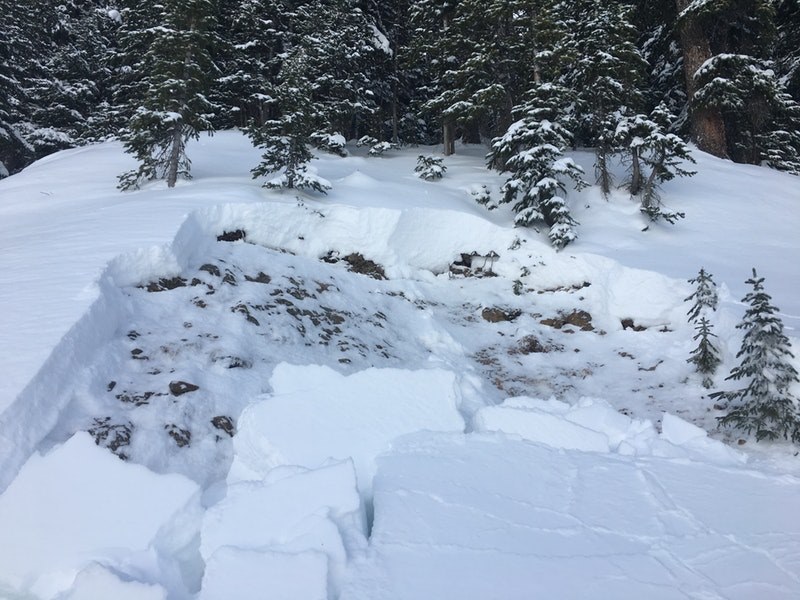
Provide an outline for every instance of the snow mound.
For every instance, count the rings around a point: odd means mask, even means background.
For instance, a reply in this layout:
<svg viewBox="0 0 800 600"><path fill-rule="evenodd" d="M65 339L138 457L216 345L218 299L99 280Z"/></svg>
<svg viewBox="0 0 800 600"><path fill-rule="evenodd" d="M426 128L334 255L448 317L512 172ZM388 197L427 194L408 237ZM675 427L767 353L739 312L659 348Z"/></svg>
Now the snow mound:
<svg viewBox="0 0 800 600"><path fill-rule="evenodd" d="M668 458L692 458L723 464L737 465L746 462L746 456L718 441L709 438L706 431L673 415L665 413L662 419L662 431L660 435L650 421L634 419L619 412L603 399L583 398L574 406L552 399L548 401L523 397L509 398L500 405L485 407L477 411L473 419L473 429L478 432L501 432L556 448L596 452L610 452L635 456L653 455Z"/></svg>
<svg viewBox="0 0 800 600"><path fill-rule="evenodd" d="M402 435L420 430L463 431L465 425L458 409L459 397L455 374L439 369L410 371L397 369L368 369L346 377L325 366L298 366L281 364L276 367L271 380L272 395L248 407L240 417L238 435L234 438L235 460L230 472L232 478L253 479L261 477L278 465L298 465L310 468L320 467L330 459L352 459L357 473L359 489L369 498L376 456L390 448L392 440Z"/></svg>
<svg viewBox="0 0 800 600"><path fill-rule="evenodd" d="M69 441L46 454L32 456L9 487L0 497L0 529L3 533L0 548L0 586L48 598L71 587L78 573L94 562L101 562L134 580L144 575L144 583L161 580L174 563L174 557L159 554L161 533L184 511L190 511L189 505L198 503L198 486L180 475L157 475L138 465L127 464L96 445L88 434L76 434ZM128 593L134 593L125 584L113 582L108 575L91 569L82 575L88 589L98 581L113 588L125 587ZM80 576L70 592L77 598L85 597ZM157 598L159 591L151 589L145 593ZM183 523L184 529L191 529L191 524Z"/></svg>
<svg viewBox="0 0 800 600"><path fill-rule="evenodd" d="M405 598L458 598L464 600L501 597L510 600L553 596L566 600L581 598L647 599L702 598L796 598L800 592L799 562L800 522L795 515L800 483L796 478L769 479L756 472L689 461L569 450L491 434L460 435L421 433L398 440L391 453L380 457L374 490L375 517L369 559L355 566L353 576L340 597L344 600L385 600ZM718 491L724 489L736 503L736 511L720 505Z"/></svg>

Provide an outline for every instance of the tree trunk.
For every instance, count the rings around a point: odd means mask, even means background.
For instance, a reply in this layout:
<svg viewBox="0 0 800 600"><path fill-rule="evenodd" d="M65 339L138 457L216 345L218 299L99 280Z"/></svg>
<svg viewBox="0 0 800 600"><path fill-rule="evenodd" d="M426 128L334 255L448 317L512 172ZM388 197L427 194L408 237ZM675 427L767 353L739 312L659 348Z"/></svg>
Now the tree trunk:
<svg viewBox="0 0 800 600"><path fill-rule="evenodd" d="M447 119L443 124L443 144L444 146L443 153L446 157L455 153L455 128L453 122Z"/></svg>
<svg viewBox="0 0 800 600"><path fill-rule="evenodd" d="M173 188L176 184L182 151L182 131L181 121L177 121L173 127L170 153L167 166L167 184L169 188Z"/></svg>
<svg viewBox="0 0 800 600"><path fill-rule="evenodd" d="M683 54L684 71L689 102L689 112L691 120L691 135L698 148L713 155L724 158L728 157L727 145L724 122L721 114L715 109L694 107L693 99L698 87L694 76L701 66L712 56L709 41L700 23L687 16L679 25L679 31ZM677 7L679 14L689 6L691 0L676 0Z"/></svg>
<svg viewBox="0 0 800 600"><path fill-rule="evenodd" d="M607 162L607 150L602 146L598 146L596 153L596 173L601 189L603 196L607 198L610 193L611 185L612 181Z"/></svg>
<svg viewBox="0 0 800 600"><path fill-rule="evenodd" d="M633 197L640 193L642 186L642 175L640 159L640 151L638 147L631 148L631 175L630 192Z"/></svg>

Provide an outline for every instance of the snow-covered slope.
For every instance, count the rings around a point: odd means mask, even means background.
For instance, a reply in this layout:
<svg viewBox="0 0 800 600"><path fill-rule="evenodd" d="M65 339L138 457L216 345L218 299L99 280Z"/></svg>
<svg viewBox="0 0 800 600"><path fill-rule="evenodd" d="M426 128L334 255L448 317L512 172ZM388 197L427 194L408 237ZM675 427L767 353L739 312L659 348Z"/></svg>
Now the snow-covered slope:
<svg viewBox="0 0 800 600"><path fill-rule="evenodd" d="M266 587L274 598L529 597L536 592L566 598L707 598L796 597L800 592L800 537L792 501L800 490L800 469L787 445L735 449L713 440L716 412L686 360L693 344L683 299L692 291L686 282L703 265L723 287L723 304L715 323L726 361L716 383L735 362L744 278L757 266L793 337L800 322L796 179L766 170L738 166L700 155L696 178L669 184L664 201L688 217L676 226L647 225L622 192L605 201L591 189L572 199L581 226L579 242L556 254L536 231L513 229L508 209L486 212L469 194L479 184L495 186L502 180L482 167L481 148L465 147L447 161L447 177L433 184L412 175L418 149L378 158L324 156L314 165L335 187L326 197L264 191L248 175L258 156L242 135L227 131L190 147L196 179L168 191L157 184L135 193L118 193L115 176L130 165L115 143L59 153L0 183L0 312L4 320L0 359L0 527L13 543L0 546L0 597L52 597L257 598ZM163 500L157 514L130 500L133 490L150 489ZM63 519L88 532L64 543L55 525ZM125 501L100 494L103 480L116 481ZM15 548L28 543L24 561Z"/></svg>

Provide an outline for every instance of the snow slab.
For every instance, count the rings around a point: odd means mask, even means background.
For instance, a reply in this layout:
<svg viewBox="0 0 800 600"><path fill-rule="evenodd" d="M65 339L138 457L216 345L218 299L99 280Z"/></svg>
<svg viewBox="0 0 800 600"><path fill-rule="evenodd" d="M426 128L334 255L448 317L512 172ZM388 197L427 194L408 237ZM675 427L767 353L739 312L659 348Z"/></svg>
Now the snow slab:
<svg viewBox="0 0 800 600"><path fill-rule="evenodd" d="M800 521L796 516L800 482L796 477L769 478L758 472L676 459L625 456L557 448L492 434L463 435L419 433L395 442L392 452L380 457L374 487L375 516L368 559L355 566L341 600L381 600L419 598L499 599L506 600L554 597L566 600L608 598L619 600L698 598L708 599L797 598L800 593ZM731 504L720 500L721 489Z"/></svg>
<svg viewBox="0 0 800 600"><path fill-rule="evenodd" d="M297 554L300 558L296 559L301 566L310 561L315 566L312 573L320 573L319 557L326 557L321 570L326 589L338 591L348 558L365 550L367 532L366 519L359 495L352 460L332 463L319 469L310 470L300 467L281 467L273 470L261 481L244 481L228 485L225 497L207 510L201 530L201 555L212 563L220 548L232 547L245 550L272 550L286 554ZM263 559L266 568L273 564L272 573L281 573L280 564L295 561L280 554ZM203 588L209 578L216 579L220 577L214 569L206 571ZM217 564L226 564L230 557L230 553L217 557ZM288 579L291 573L302 573L301 567L283 575ZM304 586L302 575L295 585ZM256 559L247 559L247 565L255 564Z"/></svg>
<svg viewBox="0 0 800 600"><path fill-rule="evenodd" d="M245 550L234 547L222 547L213 553L206 565L206 571L199 600L262 600L267 597L271 600L329 600L327 588L327 556L318 552L282 553L278 552Z"/></svg>
<svg viewBox="0 0 800 600"><path fill-rule="evenodd" d="M69 591L62 595L57 596L57 600L167 600L167 591L159 585L143 583L136 581L124 580L102 565L95 563L85 568L78 574L72 587Z"/></svg>
<svg viewBox="0 0 800 600"><path fill-rule="evenodd" d="M45 455L35 454L26 463L15 480L0 497L0 529L2 536L0 547L0 592L5 588L48 598L71 587L78 573L94 562L145 573L155 580L161 577L160 558L169 563L172 557L159 557L156 550L161 532L188 506L198 502L198 486L180 475L157 475L141 466L123 462L105 450L98 448L88 434L80 433ZM92 571L84 577L106 581L107 577Z"/></svg>
<svg viewBox="0 0 800 600"><path fill-rule="evenodd" d="M393 369L369 369L347 376L323 366L298 366L283 363L277 366L270 382L273 391L271 395L245 409L239 420L237 435L234 439L235 457L231 472L232 478L258 478L278 465L298 465L316 469L330 459L352 459L357 473L359 488L368 499L375 468L375 457L389 449L392 440L404 434L420 430L464 431L465 423L458 409L459 394L454 373L440 369L413 370Z"/></svg>
<svg viewBox="0 0 800 600"><path fill-rule="evenodd" d="M479 409L473 417L473 430L477 432L501 432L559 449L615 453L640 456L654 455L666 458L689 458L721 464L737 465L746 463L746 455L718 441L709 438L706 431L669 413L663 413L660 434L650 421L632 418L617 411L606 400L595 398L583 398L573 406L555 399L545 400L523 397L506 399L502 404Z"/></svg>

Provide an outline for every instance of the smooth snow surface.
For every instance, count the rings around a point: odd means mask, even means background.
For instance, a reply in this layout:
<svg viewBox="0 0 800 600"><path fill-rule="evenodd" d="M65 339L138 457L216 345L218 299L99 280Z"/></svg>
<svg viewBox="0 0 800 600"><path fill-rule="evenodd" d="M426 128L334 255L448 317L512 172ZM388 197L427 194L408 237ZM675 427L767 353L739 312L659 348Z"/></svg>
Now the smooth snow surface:
<svg viewBox="0 0 800 600"><path fill-rule="evenodd" d="M392 453L381 458L375 482L375 519L368 560L358 566L341 598L372 600L408 598L525 599L537 597L638 599L717 598L795 598L800 588L800 522L795 517L800 480L791 477L768 479L759 473L701 463L581 452L483 434L466 436L418 434L395 445ZM720 489L733 500L731 504L720 503Z"/></svg>
<svg viewBox="0 0 800 600"><path fill-rule="evenodd" d="M413 172L419 149L387 149L380 158L349 145L349 157L319 156L312 169L334 187L327 196L263 190L248 174L260 155L239 132L223 132L190 145L194 179L170 190L158 182L131 194L116 190L116 175L133 166L116 142L57 153L0 183L0 598L46 600L120 599L219 600L269 597L288 600L485 598L700 599L800 598L800 464L791 445L763 444L715 428L719 411L686 360L696 343L686 317L689 280L703 266L721 287L721 305L712 322L723 360L713 389L733 387L723 379L737 362L744 281L757 267L795 345L800 316L799 180L770 170L730 164L698 153L697 177L665 185L664 202L688 217L674 227L644 222L635 203L618 190L605 201L593 187L568 197L580 226L578 242L556 254L541 231L515 228L509 206L488 212L473 200L476 189L496 195L503 178L483 168L483 148L460 145L441 181L423 182ZM572 157L591 173L591 155L577 152Z"/></svg>

